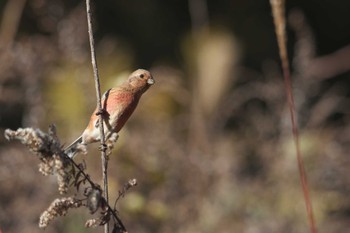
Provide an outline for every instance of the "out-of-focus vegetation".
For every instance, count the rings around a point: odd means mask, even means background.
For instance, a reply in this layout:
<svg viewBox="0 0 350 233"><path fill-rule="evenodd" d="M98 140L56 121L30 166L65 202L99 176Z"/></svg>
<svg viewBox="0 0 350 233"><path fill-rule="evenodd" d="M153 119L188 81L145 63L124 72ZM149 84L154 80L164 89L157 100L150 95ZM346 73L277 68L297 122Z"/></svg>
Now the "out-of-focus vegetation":
<svg viewBox="0 0 350 233"><path fill-rule="evenodd" d="M94 1L97 54L103 91L123 80L135 68L146 68L152 71L156 84L145 94L138 108L123 130L111 157L109 169L110 196L113 200L124 183L131 178L137 178L139 185L131 190L120 203L119 210L129 232L304 232L308 230L306 213L300 185L291 132L270 8L268 1L168 1L121 1ZM0 51L0 123L1 135L6 128L14 129L24 126L39 127L45 130L49 124L55 123L61 140L67 144L82 132L96 103L90 61L84 1L58 0L10 0L0 2ZM320 232L349 232L350 142L349 78L350 38L349 1L300 1L287 1L289 45L302 148L317 224ZM39 232L38 221L40 213L48 207L56 193L56 181L41 176L37 169L37 161L22 145L8 142L1 136L0 145L0 229L4 232ZM83 227L87 213L72 210L67 217L56 220L44 232L96 232ZM89 173L98 180L100 175L98 144L89 146L89 153L86 159Z"/></svg>

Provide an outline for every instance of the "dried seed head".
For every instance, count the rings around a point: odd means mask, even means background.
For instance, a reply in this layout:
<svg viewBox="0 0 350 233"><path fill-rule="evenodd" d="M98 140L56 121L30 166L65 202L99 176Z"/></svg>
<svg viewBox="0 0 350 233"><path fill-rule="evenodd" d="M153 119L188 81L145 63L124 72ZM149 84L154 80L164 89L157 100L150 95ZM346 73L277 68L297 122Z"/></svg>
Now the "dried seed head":
<svg viewBox="0 0 350 233"><path fill-rule="evenodd" d="M104 211L106 212L102 212L99 218L91 219L90 219L85 223L85 227L89 227L88 228L92 227L101 226L108 223L110 220L111 215L109 211Z"/></svg>
<svg viewBox="0 0 350 233"><path fill-rule="evenodd" d="M68 209L71 208L77 208L81 206L82 206L82 204L81 200L79 200L73 197L69 197L65 198L55 199L51 204L48 209L41 214L39 222L39 228L43 228L47 227L50 221L59 216L64 216L68 213Z"/></svg>
<svg viewBox="0 0 350 233"><path fill-rule="evenodd" d="M102 197L102 192L100 189L92 188L91 189L90 188L86 194L87 198L87 206L89 209L91 214L95 213L101 205Z"/></svg>
<svg viewBox="0 0 350 233"><path fill-rule="evenodd" d="M43 153L48 151L48 136L38 129L26 128L24 129L20 128L15 131L8 129L5 130L5 138L8 140L12 140L16 139L26 146L34 153L42 157L46 157Z"/></svg>
<svg viewBox="0 0 350 233"><path fill-rule="evenodd" d="M54 158L56 175L57 177L58 187L60 194L64 194L68 191L69 183L72 177L71 168L71 164L64 158L66 157L56 156L55 154Z"/></svg>
<svg viewBox="0 0 350 233"><path fill-rule="evenodd" d="M56 174L60 193L63 194L67 192L71 175L70 173L71 169L71 165L69 159L65 156L63 152L58 138L56 135L56 129L52 124L49 128L49 132L47 135L38 129L26 128L24 129L20 128L15 131L9 130L10 129L5 130L5 136L8 140L12 140L16 139L29 148L29 150L39 157L40 161L39 167L39 171L44 175L49 175Z"/></svg>
<svg viewBox="0 0 350 233"><path fill-rule="evenodd" d="M99 226L101 223L101 219L97 218L95 219L90 219L86 221L85 226L86 228L90 228Z"/></svg>
<svg viewBox="0 0 350 233"><path fill-rule="evenodd" d="M134 179L130 179L127 184L127 187L126 188L128 189L137 185L137 181L134 177Z"/></svg>
<svg viewBox="0 0 350 233"><path fill-rule="evenodd" d="M137 185L137 181L134 177L134 179L130 179L126 184L125 182L123 189L121 193L122 196L124 196L127 191L131 188Z"/></svg>
<svg viewBox="0 0 350 233"><path fill-rule="evenodd" d="M45 176L49 175L53 175L54 171L54 163L53 159L45 158L46 159L42 159L42 160L39 164L39 172L40 172Z"/></svg>

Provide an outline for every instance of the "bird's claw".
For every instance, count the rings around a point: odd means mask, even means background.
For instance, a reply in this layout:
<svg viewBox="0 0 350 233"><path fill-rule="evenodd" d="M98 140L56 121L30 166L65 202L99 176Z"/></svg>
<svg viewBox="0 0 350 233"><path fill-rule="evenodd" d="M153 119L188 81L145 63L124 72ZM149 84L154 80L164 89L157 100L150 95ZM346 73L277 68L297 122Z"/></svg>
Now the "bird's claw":
<svg viewBox="0 0 350 233"><path fill-rule="evenodd" d="M99 115L106 115L107 112L106 109L103 108L99 110L96 112L97 117Z"/></svg>
<svg viewBox="0 0 350 233"><path fill-rule="evenodd" d="M108 148L109 147L105 144L101 144L99 147L99 150L102 151L106 152L106 151Z"/></svg>

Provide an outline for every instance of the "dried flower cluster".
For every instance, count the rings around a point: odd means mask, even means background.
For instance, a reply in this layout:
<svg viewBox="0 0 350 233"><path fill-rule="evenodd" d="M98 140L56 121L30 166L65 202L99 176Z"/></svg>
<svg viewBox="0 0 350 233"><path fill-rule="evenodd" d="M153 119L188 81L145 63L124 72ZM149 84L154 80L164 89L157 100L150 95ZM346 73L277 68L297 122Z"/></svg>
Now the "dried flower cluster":
<svg viewBox="0 0 350 233"><path fill-rule="evenodd" d="M100 217L92 219L87 220L85 224L85 227L90 228L94 227L101 226L109 222L111 215L112 214L108 211L104 211L101 215Z"/></svg>
<svg viewBox="0 0 350 233"><path fill-rule="evenodd" d="M90 228L99 226L101 222L99 218L95 218L93 219L88 219L85 224L86 229L87 228Z"/></svg>
<svg viewBox="0 0 350 233"><path fill-rule="evenodd" d="M20 128L15 131L8 129L5 130L5 135L6 139L11 140L17 139L18 140L29 148L30 151L37 155L42 159L48 157L52 157L52 151L51 149L52 139L49 135L44 133L38 129L27 128L21 129L23 128Z"/></svg>
<svg viewBox="0 0 350 233"><path fill-rule="evenodd" d="M130 179L127 183L124 184L123 188L124 189L119 191L119 194L115 201L114 205L114 209L116 209L117 202L118 202L120 198L124 197L127 191L131 188L137 185L137 181L134 177L134 179Z"/></svg>
<svg viewBox="0 0 350 233"><path fill-rule="evenodd" d="M137 185L137 181L134 177L134 179L130 179L128 182L124 187L124 189L128 190L129 189L132 187L136 186Z"/></svg>
<svg viewBox="0 0 350 233"><path fill-rule="evenodd" d="M54 200L51 204L48 209L41 214L39 222L39 228L43 228L47 227L50 221L59 216L65 216L70 208L78 208L82 205L82 201L73 197L69 197L65 198L59 198Z"/></svg>
<svg viewBox="0 0 350 233"><path fill-rule="evenodd" d="M60 143L56 135L56 128L52 125L49 129L49 133L47 134L38 129L26 128L20 128L15 131L9 130L10 129L5 130L5 137L9 140L19 140L23 144L28 147L30 151L39 157L40 161L39 167L39 171L44 175L50 175L54 174L57 176L58 188L61 195L67 192L69 184L71 177L71 165L68 158L64 154Z"/></svg>
<svg viewBox="0 0 350 233"><path fill-rule="evenodd" d="M123 189L122 191L119 191L119 197L117 198L124 197L125 193L131 188L137 185L137 181L134 177L134 179L130 179L127 183L124 184Z"/></svg>

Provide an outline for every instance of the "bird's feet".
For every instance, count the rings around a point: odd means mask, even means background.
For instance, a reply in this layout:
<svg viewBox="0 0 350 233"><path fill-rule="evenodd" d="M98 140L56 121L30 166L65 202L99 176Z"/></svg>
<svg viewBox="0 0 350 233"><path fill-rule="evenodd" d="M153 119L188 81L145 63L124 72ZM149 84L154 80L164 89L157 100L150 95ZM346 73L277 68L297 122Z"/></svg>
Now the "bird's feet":
<svg viewBox="0 0 350 233"><path fill-rule="evenodd" d="M108 112L107 112L105 108L103 108L98 111L96 113L97 116L102 115L102 116L106 116Z"/></svg>
<svg viewBox="0 0 350 233"><path fill-rule="evenodd" d="M108 147L106 144L102 144L99 146L99 150L105 152L107 151Z"/></svg>

